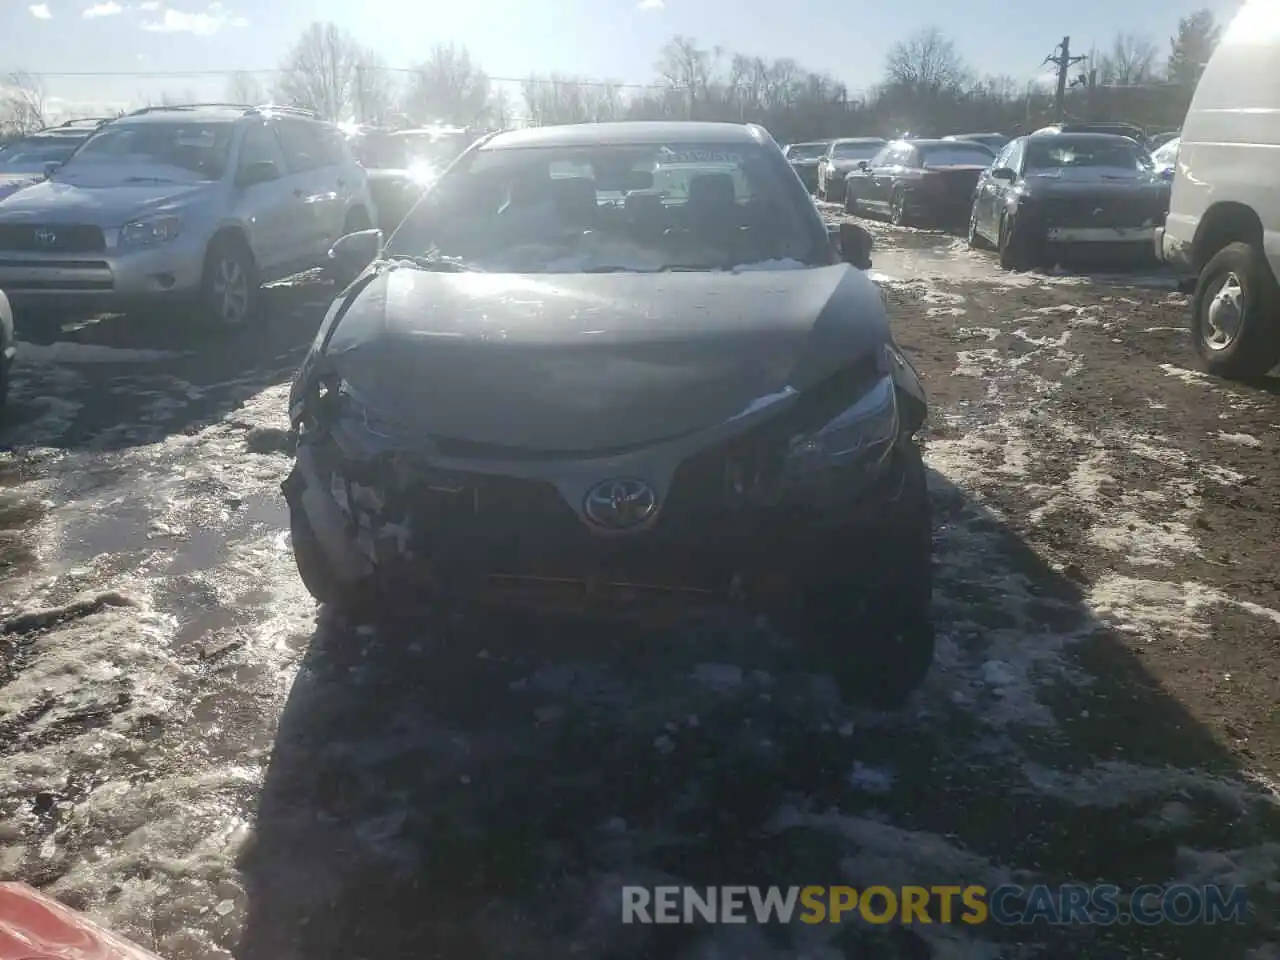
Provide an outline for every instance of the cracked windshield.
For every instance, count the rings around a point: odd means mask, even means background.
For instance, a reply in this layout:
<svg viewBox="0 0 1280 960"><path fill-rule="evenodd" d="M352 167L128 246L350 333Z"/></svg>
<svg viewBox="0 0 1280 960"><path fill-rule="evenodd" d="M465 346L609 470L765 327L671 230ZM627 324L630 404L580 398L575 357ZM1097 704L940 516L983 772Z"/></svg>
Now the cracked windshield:
<svg viewBox="0 0 1280 960"><path fill-rule="evenodd" d="M1274 0L1175 0L992 7L769 5L711 0L461 4L24 0L0 7L0 960L559 960L1280 960L1280 265L1275 163L1280 136L1280 10Z"/></svg>

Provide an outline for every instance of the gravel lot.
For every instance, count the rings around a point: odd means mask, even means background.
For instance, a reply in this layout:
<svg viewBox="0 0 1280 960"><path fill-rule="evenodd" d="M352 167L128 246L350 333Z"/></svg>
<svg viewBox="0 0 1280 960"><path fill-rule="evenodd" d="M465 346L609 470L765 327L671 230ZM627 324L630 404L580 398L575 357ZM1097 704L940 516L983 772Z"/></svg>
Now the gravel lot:
<svg viewBox="0 0 1280 960"><path fill-rule="evenodd" d="M354 625L316 610L294 575L281 494L287 383L328 301L323 284L300 282L272 290L274 321L265 335L228 342L192 340L182 324L107 319L21 349L0 467L4 621L0 632L0 874L28 880L173 960L400 957L931 958L1280 958L1280 712L1280 565L1277 561L1279 406L1274 385L1227 386L1195 372L1184 333L1186 301L1165 278L1010 275L951 235L876 225L876 275L888 290L899 338L924 375L934 405L926 442L936 513L938 664L914 704L896 715L853 709L767 625L713 616L670 631L568 620L533 624L499 620ZM1248 923L1229 927L622 927L620 884L1002 883L1246 883L1253 908Z"/></svg>

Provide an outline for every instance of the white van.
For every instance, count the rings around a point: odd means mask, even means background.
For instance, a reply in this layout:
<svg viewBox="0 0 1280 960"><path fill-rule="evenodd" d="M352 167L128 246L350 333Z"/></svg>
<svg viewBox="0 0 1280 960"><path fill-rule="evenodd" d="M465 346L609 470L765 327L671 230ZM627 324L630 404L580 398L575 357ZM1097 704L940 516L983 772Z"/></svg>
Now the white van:
<svg viewBox="0 0 1280 960"><path fill-rule="evenodd" d="M1248 0L1226 31L1201 78L1182 129L1167 221L1155 238L1157 256L1181 272L1197 277L1191 324L1193 344L1209 372L1229 378L1262 376L1280 361L1280 143L1280 4L1275 0Z"/></svg>

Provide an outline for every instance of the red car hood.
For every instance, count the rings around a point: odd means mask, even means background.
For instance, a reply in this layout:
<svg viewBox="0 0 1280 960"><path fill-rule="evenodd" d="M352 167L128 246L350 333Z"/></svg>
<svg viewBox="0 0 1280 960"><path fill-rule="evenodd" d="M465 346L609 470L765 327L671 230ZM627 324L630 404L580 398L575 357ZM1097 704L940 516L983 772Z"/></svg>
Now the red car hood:
<svg viewBox="0 0 1280 960"><path fill-rule="evenodd" d="M67 907L24 884L8 882L0 884L0 960L160 960L157 956L99 926Z"/></svg>

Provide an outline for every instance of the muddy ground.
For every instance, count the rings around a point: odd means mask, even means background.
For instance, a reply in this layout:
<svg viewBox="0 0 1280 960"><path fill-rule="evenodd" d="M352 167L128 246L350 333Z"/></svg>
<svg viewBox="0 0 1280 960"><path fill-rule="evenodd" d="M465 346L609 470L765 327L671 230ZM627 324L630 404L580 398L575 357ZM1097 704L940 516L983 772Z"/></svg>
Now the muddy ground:
<svg viewBox="0 0 1280 960"><path fill-rule="evenodd" d="M925 441L936 511L938 663L918 698L900 713L873 713L842 702L831 680L766 625L717 614L668 631L571 620L349 623L313 605L294 575L280 491L288 380L330 296L321 283L273 289L271 326L234 342L198 338L172 323L102 320L22 348L3 440L3 624L0 636L0 874L32 882L173 960L399 957L808 958L1276 958L1280 894L1280 685L1277 443L1280 409L1271 384L1228 386L1196 373L1184 330L1187 302L1164 276L1009 275L949 234L876 226L875 272L892 302L898 337L923 374L934 405ZM1247 884L1252 908L1245 924L1226 926L623 927L621 884L979 884L1064 882Z"/></svg>

